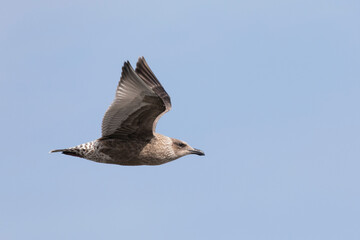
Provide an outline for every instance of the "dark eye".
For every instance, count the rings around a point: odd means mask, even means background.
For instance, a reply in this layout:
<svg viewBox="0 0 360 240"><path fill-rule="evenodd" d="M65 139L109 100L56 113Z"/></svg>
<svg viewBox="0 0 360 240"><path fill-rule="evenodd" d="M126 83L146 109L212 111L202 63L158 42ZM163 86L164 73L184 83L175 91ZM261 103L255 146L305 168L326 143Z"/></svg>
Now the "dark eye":
<svg viewBox="0 0 360 240"><path fill-rule="evenodd" d="M180 147L182 147L180 148L187 146L185 144L180 142L181 143L176 144Z"/></svg>

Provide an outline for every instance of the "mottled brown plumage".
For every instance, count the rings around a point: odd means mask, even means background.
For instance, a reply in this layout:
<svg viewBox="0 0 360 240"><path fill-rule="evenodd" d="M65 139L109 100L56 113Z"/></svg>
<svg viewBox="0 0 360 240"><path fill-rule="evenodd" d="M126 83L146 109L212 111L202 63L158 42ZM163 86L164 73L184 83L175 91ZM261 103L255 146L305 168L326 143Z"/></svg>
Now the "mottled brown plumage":
<svg viewBox="0 0 360 240"><path fill-rule="evenodd" d="M106 112L103 119L102 128L102 137L96 140L70 148L54 150L50 152L61 152L64 154L83 158L102 163L106 163L124 165L159 165L189 154L205 155L202 151L191 147L186 142L155 133L156 124L161 116L171 109L171 99L153 73L143 57L138 60L135 71L127 60L122 69L122 74L117 89L115 99Z"/></svg>

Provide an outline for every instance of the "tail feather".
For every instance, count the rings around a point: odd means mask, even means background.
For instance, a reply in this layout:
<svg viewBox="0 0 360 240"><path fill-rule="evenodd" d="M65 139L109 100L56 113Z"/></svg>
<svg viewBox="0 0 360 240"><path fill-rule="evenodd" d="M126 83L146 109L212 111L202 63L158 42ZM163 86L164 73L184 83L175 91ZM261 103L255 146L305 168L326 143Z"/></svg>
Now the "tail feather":
<svg viewBox="0 0 360 240"><path fill-rule="evenodd" d="M83 158L84 156L84 154L81 154L81 152L79 150L67 149L63 151L62 150L62 154L68 155L72 156L79 157Z"/></svg>
<svg viewBox="0 0 360 240"><path fill-rule="evenodd" d="M73 149L69 148L71 149L59 149L50 151L50 153L61 152L62 154L74 156L79 157L83 157L81 153L79 152L81 152L80 149Z"/></svg>
<svg viewBox="0 0 360 240"><path fill-rule="evenodd" d="M97 141L94 141L86 143L70 148L64 149L58 149L50 151L50 153L60 152L63 154L79 157L84 158L86 158L93 153L94 149L94 143Z"/></svg>
<svg viewBox="0 0 360 240"><path fill-rule="evenodd" d="M48 153L62 152L68 150L66 149L55 149L57 150L52 150Z"/></svg>

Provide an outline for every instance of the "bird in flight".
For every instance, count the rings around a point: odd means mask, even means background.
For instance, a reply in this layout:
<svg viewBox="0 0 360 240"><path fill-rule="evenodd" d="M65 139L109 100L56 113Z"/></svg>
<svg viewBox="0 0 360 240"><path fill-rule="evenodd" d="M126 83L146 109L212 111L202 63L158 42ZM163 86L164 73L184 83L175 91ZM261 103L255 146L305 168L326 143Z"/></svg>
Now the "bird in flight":
<svg viewBox="0 0 360 240"><path fill-rule="evenodd" d="M136 165L160 165L190 154L205 155L203 151L192 147L185 142L180 140L162 135L155 132L156 125L161 116L171 109L171 103L170 98L152 71L143 57L140 57L134 70L128 61L124 63L120 80L116 92L115 98L103 117L102 126L102 135L99 139L70 148L54 150L50 153L57 152L90 160L101 163L135 166Z"/></svg>

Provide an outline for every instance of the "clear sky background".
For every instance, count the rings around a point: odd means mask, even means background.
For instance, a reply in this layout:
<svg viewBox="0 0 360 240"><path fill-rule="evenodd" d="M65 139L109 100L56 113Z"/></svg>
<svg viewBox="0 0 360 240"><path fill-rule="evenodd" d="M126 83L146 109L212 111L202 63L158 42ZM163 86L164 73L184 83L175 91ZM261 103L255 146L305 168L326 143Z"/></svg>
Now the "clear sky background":
<svg viewBox="0 0 360 240"><path fill-rule="evenodd" d="M0 102L1 109L0 214L0 239L169 239L173 240L196 239L296 240L311 239L360 239L360 1L311 1L165 1L3 1L0 11ZM206 157L191 155L161 166L129 167L101 164L60 154L48 154L53 149L74 146L100 137L103 114L112 101L124 61L130 60L134 67L139 56L144 56L172 99L173 109L159 120L157 131L165 135L181 139L205 151Z"/></svg>

